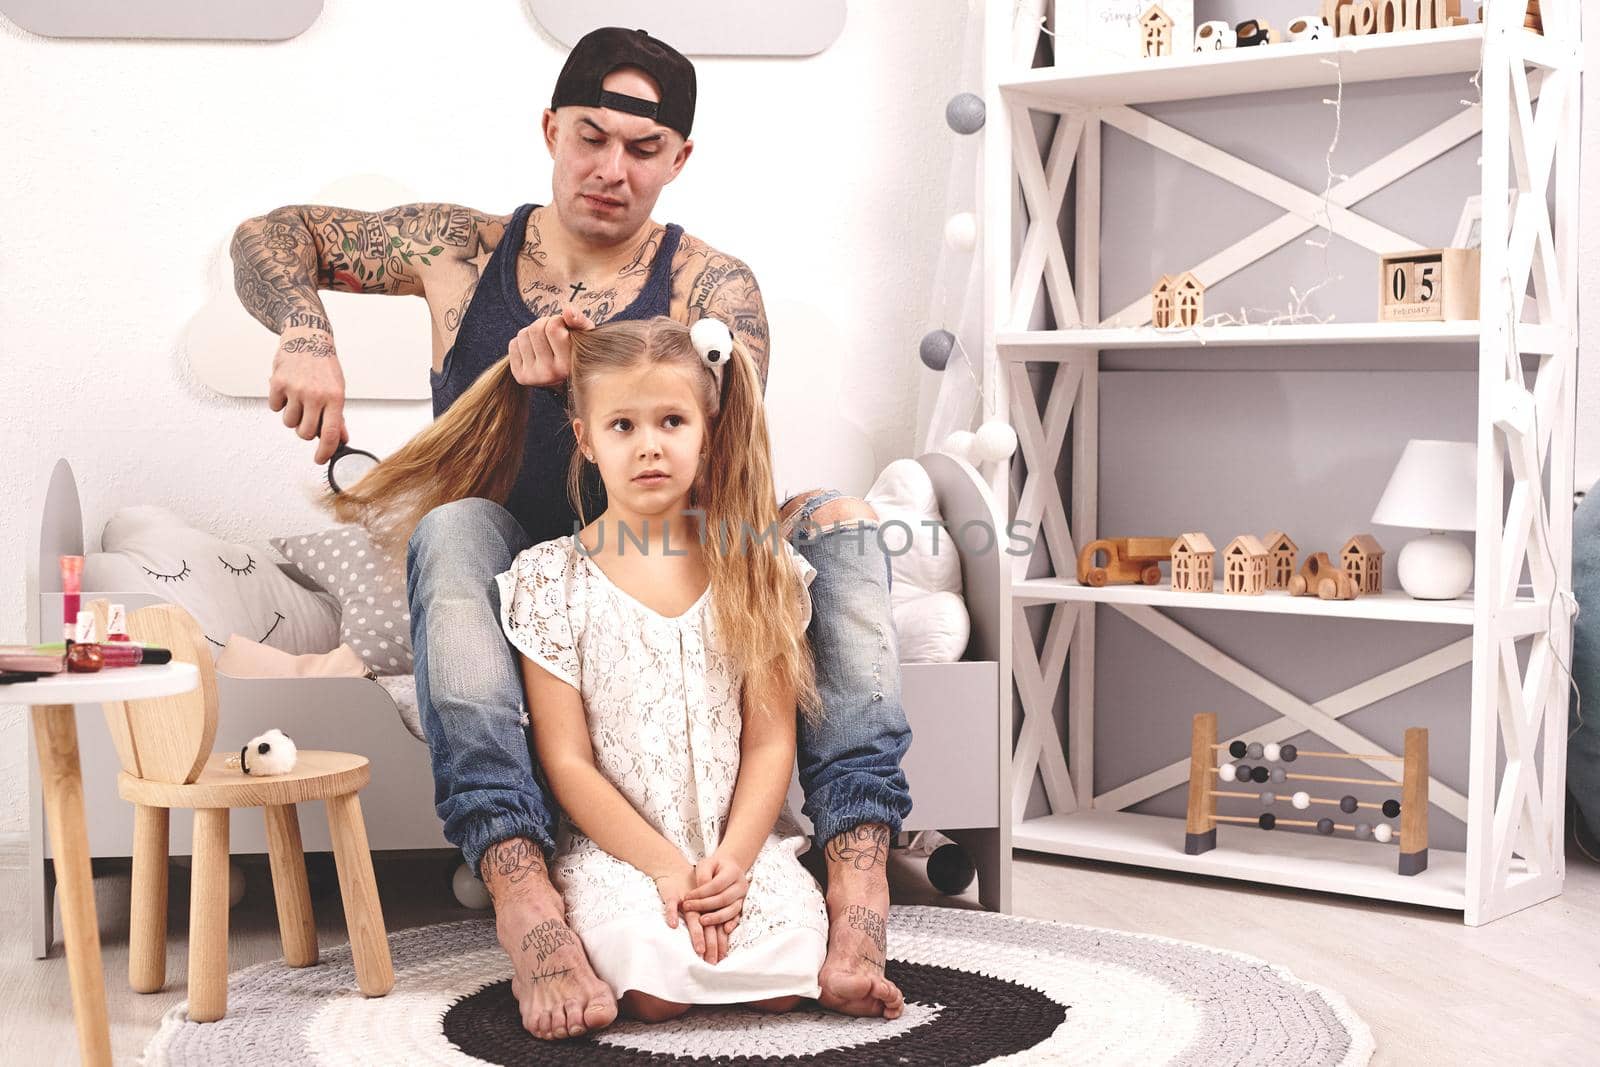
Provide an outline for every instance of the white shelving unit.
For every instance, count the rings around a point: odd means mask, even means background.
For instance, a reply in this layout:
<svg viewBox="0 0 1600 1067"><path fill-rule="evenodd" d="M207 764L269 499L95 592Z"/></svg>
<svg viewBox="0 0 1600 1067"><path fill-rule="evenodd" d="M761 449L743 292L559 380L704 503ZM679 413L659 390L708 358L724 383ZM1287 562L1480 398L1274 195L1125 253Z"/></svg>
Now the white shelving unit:
<svg viewBox="0 0 1600 1067"><path fill-rule="evenodd" d="M995 338L997 346L1012 358L1034 362L1059 361L1080 352L1125 349L1187 349L1211 347L1300 347L1353 345L1412 346L1434 346L1480 342L1480 323L1463 320L1447 322L1369 322L1293 325L1254 325L1197 327L1193 329L1156 329L1150 326L1077 329L1002 333ZM1560 339L1559 332L1537 324L1524 324L1518 328L1519 343L1525 352L1550 354Z"/></svg>
<svg viewBox="0 0 1600 1067"><path fill-rule="evenodd" d="M1559 595L1570 592L1572 455L1575 394L1580 42L1577 0L1543 0L1544 36L1523 30L1516 5L1492 5L1487 24L1113 63L1071 58L1058 68L1018 70L1012 59L1019 4L990 0L986 26L984 186L985 417L1008 420L1019 435L1019 455L986 471L994 496L1040 533L1031 556L1016 556L1001 610L1020 736L1002 780L1016 848L1460 910L1469 926L1483 923L1561 893L1566 697L1572 631ZM1422 602L1395 591L1350 602L1174 593L1169 587L1086 587L1074 581L1076 547L1097 538L1098 379L1108 360L1143 353L1153 369L1205 370L1245 357L1280 369L1338 367L1345 353L1379 350L1394 368L1423 369L1446 363L1478 372L1478 484L1475 595L1451 602ZM1098 790L1094 775L1096 609L1114 610L1282 716L1241 736L1245 741L1285 740L1308 730L1346 752L1382 754L1384 747L1343 723L1343 716L1460 666L1472 669L1468 792L1430 780L1430 803L1467 823L1466 852L1433 849L1425 872L1402 877L1359 842L1224 826L1211 853L1185 855L1183 821L1121 810L1187 781L1188 756L1133 781ZM1152 329L1147 297L1107 313L1100 301L1101 130L1108 125L1276 204L1284 214L1190 269L1208 286L1323 226L1377 254L1427 246L1354 211L1362 200L1482 132L1480 321ZM1335 184L1327 199L1134 109L1132 105L1481 70L1482 99ZM1436 650L1312 705L1182 627L1165 610L1174 608L1414 623L1448 628ZM1537 413L1532 428L1501 419L1503 391L1527 383ZM1056 225L1074 177L1075 246L1068 250ZM1022 818L1036 775L1042 778L1051 814ZM1054 139L1038 151L1032 119L1038 111L1058 117ZM1028 369L1055 364L1053 384L1036 404ZM1049 613L1042 646L1033 642L1024 612L1042 607ZM1070 500L1054 477L1058 458L1069 447L1073 474ZM1068 734L1064 745L1051 711L1065 687ZM1042 298L1059 329L1028 329ZM1512 324L1531 282L1538 317ZM1194 708L1174 708L1173 729L1185 737ZM1362 766L1397 781L1398 765L1373 759ZM1026 577L1041 552L1057 577ZM1012 461L1027 468L1018 493L1013 491Z"/></svg>

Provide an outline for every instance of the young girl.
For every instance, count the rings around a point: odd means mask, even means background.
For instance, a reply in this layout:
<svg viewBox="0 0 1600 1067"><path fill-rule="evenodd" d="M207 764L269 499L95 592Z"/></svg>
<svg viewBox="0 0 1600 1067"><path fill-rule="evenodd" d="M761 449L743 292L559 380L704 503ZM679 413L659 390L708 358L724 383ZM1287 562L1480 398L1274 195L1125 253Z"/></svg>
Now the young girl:
<svg viewBox="0 0 1600 1067"><path fill-rule="evenodd" d="M796 713L820 714L808 644L810 565L781 537L758 371L739 344L704 359L683 324L660 318L616 322L573 334L567 408L577 445L568 477L569 496L582 517L581 480L592 464L606 487L607 508L579 532L527 548L499 578L504 632L522 655L524 686L540 768L573 828L562 832L549 870L589 960L627 1015L644 1020L670 1019L694 1004L745 1003L778 1012L816 995L829 932L823 896L797 858L806 846L784 805L795 757ZM504 361L486 373L462 401L481 411L487 440L516 422L519 387ZM472 494L493 497L494 487L471 486Z"/></svg>

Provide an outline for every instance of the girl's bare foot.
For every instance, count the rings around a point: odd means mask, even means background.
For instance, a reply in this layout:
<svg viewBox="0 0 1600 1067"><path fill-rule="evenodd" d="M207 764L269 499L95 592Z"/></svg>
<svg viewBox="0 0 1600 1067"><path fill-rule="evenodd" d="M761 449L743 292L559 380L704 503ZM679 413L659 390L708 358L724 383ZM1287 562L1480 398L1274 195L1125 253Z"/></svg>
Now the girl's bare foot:
<svg viewBox="0 0 1600 1067"><path fill-rule="evenodd" d="M622 1001L622 1011L628 1018L647 1023L657 1023L669 1021L682 1015L688 1011L691 1005L661 999L634 989L624 990Z"/></svg>
<svg viewBox="0 0 1600 1067"><path fill-rule="evenodd" d="M792 1011L800 1005L804 998L795 995L772 998L750 1002L749 1006L765 1012L776 1014L784 1014Z"/></svg>

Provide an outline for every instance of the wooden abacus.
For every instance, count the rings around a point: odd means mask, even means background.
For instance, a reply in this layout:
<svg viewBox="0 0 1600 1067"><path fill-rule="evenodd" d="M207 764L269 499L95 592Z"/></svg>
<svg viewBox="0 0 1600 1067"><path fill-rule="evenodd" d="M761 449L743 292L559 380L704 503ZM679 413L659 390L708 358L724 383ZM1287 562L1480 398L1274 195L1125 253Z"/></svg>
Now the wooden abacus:
<svg viewBox="0 0 1600 1067"><path fill-rule="evenodd" d="M1215 849L1217 823L1248 824L1269 831L1279 827L1306 827L1326 836L1345 832L1358 838L1386 843L1399 838L1398 874L1411 877L1427 869L1428 742L1426 728L1408 728L1405 733L1404 756L1298 751L1295 746L1235 740L1226 744L1217 743L1217 719L1215 713L1198 713L1193 718L1185 848L1187 855L1197 855ZM1271 807L1281 799L1270 789L1257 793L1219 788L1219 784L1238 781L1279 784L1294 781L1394 787L1389 779L1294 773L1274 764L1293 764L1301 757L1353 760L1378 760L1404 763L1400 800L1361 801L1349 793L1338 799L1315 797L1301 790L1285 798L1299 811L1315 805L1330 805L1349 815L1365 809L1377 811L1386 819L1400 818L1398 836L1388 822L1341 823L1327 817L1316 820L1279 818L1268 810L1255 817L1216 814L1218 797L1243 798Z"/></svg>

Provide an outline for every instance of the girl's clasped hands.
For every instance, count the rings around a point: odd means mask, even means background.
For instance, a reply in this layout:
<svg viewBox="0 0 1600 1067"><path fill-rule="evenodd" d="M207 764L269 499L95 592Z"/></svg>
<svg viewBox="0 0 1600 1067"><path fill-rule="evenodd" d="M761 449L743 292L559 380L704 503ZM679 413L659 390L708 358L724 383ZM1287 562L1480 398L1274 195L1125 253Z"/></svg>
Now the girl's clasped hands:
<svg viewBox="0 0 1600 1067"><path fill-rule="evenodd" d="M730 857L718 851L692 866L685 862L680 869L655 878L655 884L663 903L666 923L676 929L680 915L687 927L695 952L713 965L726 958L730 938L739 923L744 900L749 890L748 874Z"/></svg>

